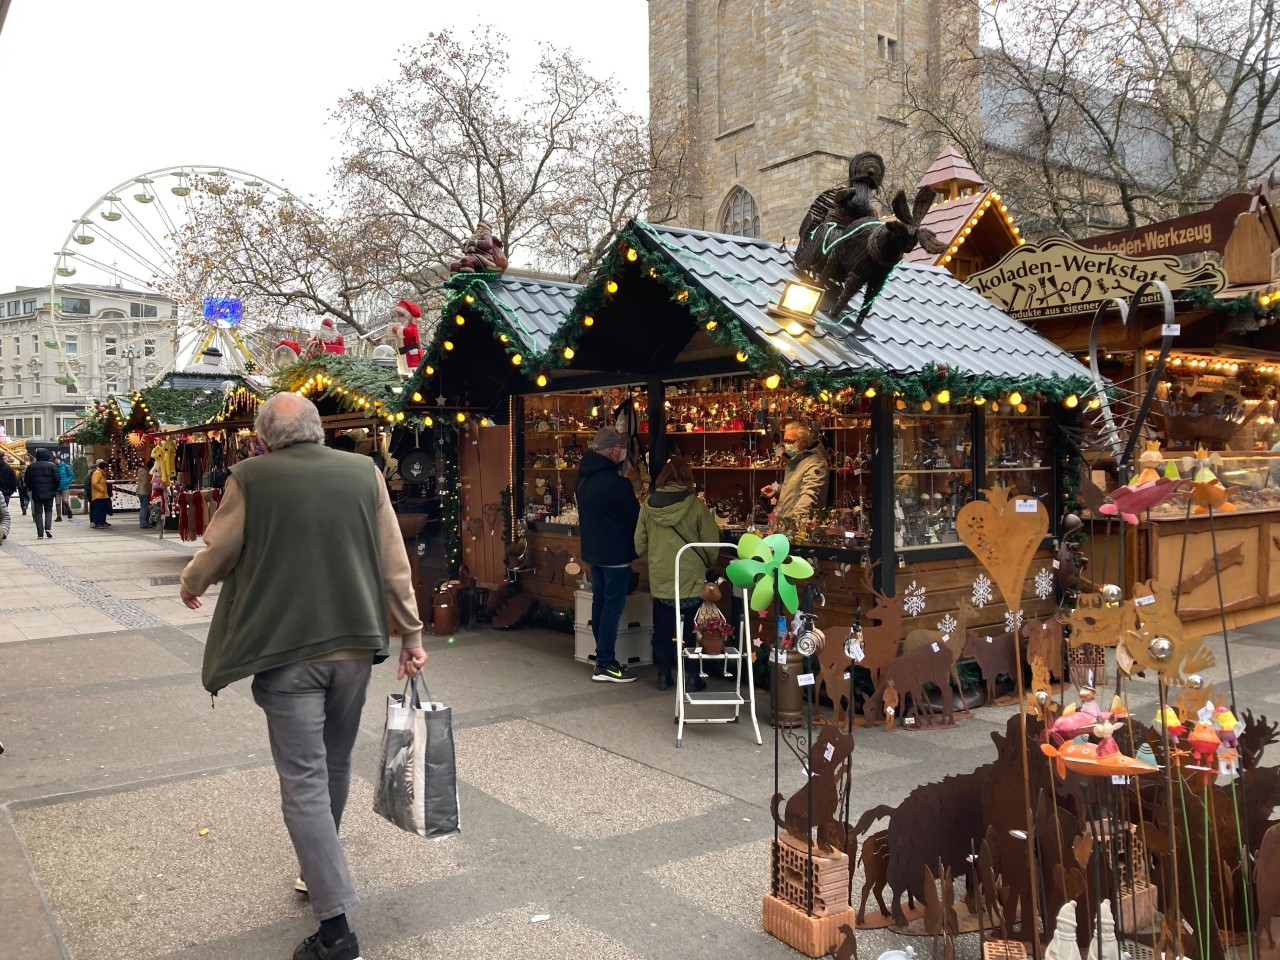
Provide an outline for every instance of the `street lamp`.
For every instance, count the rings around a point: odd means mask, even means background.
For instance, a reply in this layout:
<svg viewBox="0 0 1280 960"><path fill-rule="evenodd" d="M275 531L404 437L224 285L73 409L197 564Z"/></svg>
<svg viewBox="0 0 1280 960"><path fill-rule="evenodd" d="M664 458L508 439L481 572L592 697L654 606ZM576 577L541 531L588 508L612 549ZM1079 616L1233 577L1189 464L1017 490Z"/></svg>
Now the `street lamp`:
<svg viewBox="0 0 1280 960"><path fill-rule="evenodd" d="M134 362L137 356L133 346L129 345L124 348L123 356L126 360L128 365L128 390L132 396L134 389Z"/></svg>

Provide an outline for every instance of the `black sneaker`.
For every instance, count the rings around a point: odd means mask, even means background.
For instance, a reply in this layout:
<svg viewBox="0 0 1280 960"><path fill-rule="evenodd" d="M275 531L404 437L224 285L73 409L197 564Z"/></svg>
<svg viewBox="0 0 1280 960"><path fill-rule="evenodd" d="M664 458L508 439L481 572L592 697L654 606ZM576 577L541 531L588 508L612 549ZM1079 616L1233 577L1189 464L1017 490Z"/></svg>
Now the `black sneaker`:
<svg viewBox="0 0 1280 960"><path fill-rule="evenodd" d="M597 667L592 677L592 681L599 682L626 683L634 682L637 677L620 664L616 663L606 667Z"/></svg>
<svg viewBox="0 0 1280 960"><path fill-rule="evenodd" d="M362 960L355 932L350 932L332 945L327 947L322 942L318 931L300 943L293 953L293 960Z"/></svg>

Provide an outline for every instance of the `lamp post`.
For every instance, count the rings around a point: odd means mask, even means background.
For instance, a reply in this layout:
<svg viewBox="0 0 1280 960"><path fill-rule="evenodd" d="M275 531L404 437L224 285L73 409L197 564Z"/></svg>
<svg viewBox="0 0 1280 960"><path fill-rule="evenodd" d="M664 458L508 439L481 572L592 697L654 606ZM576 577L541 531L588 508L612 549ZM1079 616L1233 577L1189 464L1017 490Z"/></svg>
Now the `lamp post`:
<svg viewBox="0 0 1280 960"><path fill-rule="evenodd" d="M134 390L134 362L137 356L133 346L129 345L124 348L123 357L126 359L128 367L128 389L131 396Z"/></svg>

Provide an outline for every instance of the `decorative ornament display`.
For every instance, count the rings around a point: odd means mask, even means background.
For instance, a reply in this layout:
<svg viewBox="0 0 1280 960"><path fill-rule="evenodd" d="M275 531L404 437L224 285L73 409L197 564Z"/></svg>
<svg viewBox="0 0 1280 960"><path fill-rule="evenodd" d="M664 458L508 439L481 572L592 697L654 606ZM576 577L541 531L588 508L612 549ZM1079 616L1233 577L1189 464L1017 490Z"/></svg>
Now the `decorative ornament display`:
<svg viewBox="0 0 1280 960"><path fill-rule="evenodd" d="M396 350L396 362L397 372L403 377L409 377L420 365L423 357L417 321L421 319L421 310L416 303L401 299L392 309L392 324L389 329L392 340L392 345Z"/></svg>
<svg viewBox="0 0 1280 960"><path fill-rule="evenodd" d="M318 331L308 340L305 352L307 356L314 356L323 353L338 355L344 355L346 351L344 336L338 332L335 321L329 317L324 317L321 322Z"/></svg>
<svg viewBox="0 0 1280 960"><path fill-rule="evenodd" d="M1054 579L1051 571L1046 568L1041 568L1036 574L1034 580L1034 589L1036 597L1042 600L1047 599L1052 596L1054 588Z"/></svg>
<svg viewBox="0 0 1280 960"><path fill-rule="evenodd" d="M920 616L925 611L927 588L913 580L909 586L905 589L903 605L906 615L912 617Z"/></svg>
<svg viewBox="0 0 1280 960"><path fill-rule="evenodd" d="M765 610L774 599L775 594L788 612L795 613L798 607L798 598L795 583L809 578L815 573L810 563L802 558L788 556L792 545L784 535L774 534L762 538L752 533L746 533L740 538L737 548L738 558L726 566L726 574L731 582L740 589L750 589L750 608L757 611Z"/></svg>
<svg viewBox="0 0 1280 960"><path fill-rule="evenodd" d="M1007 610L1004 615L1005 629L1006 633L1017 633L1022 626L1024 614L1020 607L1018 610Z"/></svg>
<svg viewBox="0 0 1280 960"><path fill-rule="evenodd" d="M996 484L990 489L982 491L988 499L971 501L962 507L957 517L957 528L961 541L970 549L999 588L1006 603L1012 608L1018 604L1031 559L1048 532L1049 518L1043 504L1034 498L1015 496L1015 488Z"/></svg>
<svg viewBox="0 0 1280 960"><path fill-rule="evenodd" d="M985 573L981 573L973 582L971 598L974 606L980 609L993 601L992 581Z"/></svg>

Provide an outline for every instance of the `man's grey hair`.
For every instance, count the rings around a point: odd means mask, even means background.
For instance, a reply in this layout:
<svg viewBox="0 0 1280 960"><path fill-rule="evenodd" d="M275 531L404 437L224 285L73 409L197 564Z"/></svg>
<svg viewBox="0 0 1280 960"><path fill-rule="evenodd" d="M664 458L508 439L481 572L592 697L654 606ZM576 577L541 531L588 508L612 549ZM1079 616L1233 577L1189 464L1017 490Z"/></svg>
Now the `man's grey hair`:
<svg viewBox="0 0 1280 960"><path fill-rule="evenodd" d="M801 434L801 442L806 446L812 445L817 436L816 431L807 423L799 421L791 421L785 425L784 430L794 430Z"/></svg>
<svg viewBox="0 0 1280 960"><path fill-rule="evenodd" d="M274 451L302 443L324 443L324 434L318 410L313 401L294 393L280 393L271 397L260 406L255 418L255 431L266 446Z"/></svg>

